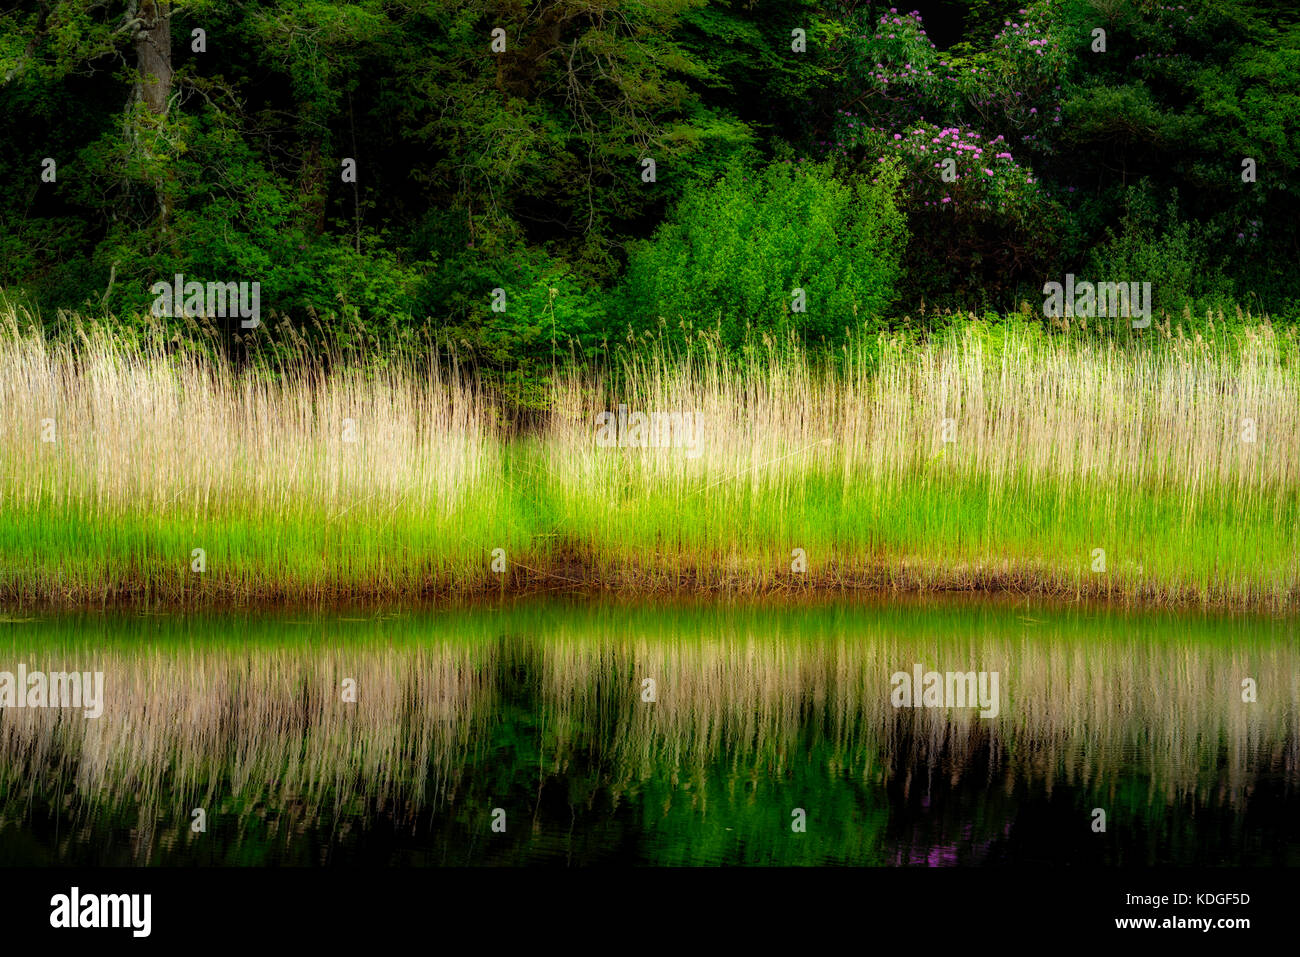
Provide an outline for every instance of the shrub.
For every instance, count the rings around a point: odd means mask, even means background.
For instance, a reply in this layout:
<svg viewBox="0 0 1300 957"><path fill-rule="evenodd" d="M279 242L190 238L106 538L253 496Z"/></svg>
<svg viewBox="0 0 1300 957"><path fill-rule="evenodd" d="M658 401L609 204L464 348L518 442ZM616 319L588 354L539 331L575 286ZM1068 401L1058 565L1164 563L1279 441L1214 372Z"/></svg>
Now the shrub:
<svg viewBox="0 0 1300 957"><path fill-rule="evenodd" d="M444 263L422 297L431 315L451 317L437 332L507 401L521 408L540 408L546 404L546 388L555 364L595 357L603 351L607 338L606 306L600 291L576 273L571 265L538 251L519 246L500 251L468 250ZM493 290L504 291L504 310L493 310Z"/></svg>
<svg viewBox="0 0 1300 957"><path fill-rule="evenodd" d="M645 334L663 326L674 336L695 329L715 330L724 347L739 348L751 330L782 335L792 331L804 337L830 337L879 316L891 301L905 239L903 220L894 200L900 176L894 164L882 164L875 181L838 182L827 165L778 161L757 172L734 164L715 183L691 188L652 239L632 247L625 281L617 296L632 333ZM795 292L803 289L804 309L800 312Z"/></svg>
<svg viewBox="0 0 1300 957"><path fill-rule="evenodd" d="M1188 309L1195 315L1207 308L1233 308L1233 285L1212 260L1200 226L1179 216L1175 191L1163 211L1159 210L1148 188L1130 188L1125 199L1125 210L1117 230L1108 230L1106 240L1093 249L1087 269L1089 276L1103 277L1110 281L1151 281L1153 309L1177 315Z"/></svg>

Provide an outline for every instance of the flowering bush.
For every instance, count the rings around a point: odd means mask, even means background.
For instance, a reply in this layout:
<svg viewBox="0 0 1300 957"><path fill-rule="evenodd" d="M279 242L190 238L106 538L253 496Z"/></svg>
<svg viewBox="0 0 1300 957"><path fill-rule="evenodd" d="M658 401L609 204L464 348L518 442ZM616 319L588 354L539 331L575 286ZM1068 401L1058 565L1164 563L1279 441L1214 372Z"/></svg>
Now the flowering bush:
<svg viewBox="0 0 1300 957"><path fill-rule="evenodd" d="M913 221L911 258L929 263L940 289L957 276L978 276L980 285L996 291L1015 262L1022 267L1047 256L1061 210L1035 172L1032 161L1053 151L1053 136L1039 137L1061 124L1060 88L1070 58L1058 24L1042 1L1018 12L1015 20L1006 20L989 48L973 54L940 53L916 11L901 14L896 7L862 25L852 38L850 62L856 71L854 94L836 114L830 138L821 145L843 168L869 171L894 159L903 170L906 193L901 202ZM931 220L935 228L921 228L916 220Z"/></svg>
<svg viewBox="0 0 1300 957"><path fill-rule="evenodd" d="M954 214L959 210L995 215L1013 221L1026 221L1043 201L1042 188L1029 169L1017 163L1002 135L989 140L972 130L920 122L901 133L868 126L846 114L831 153L842 160L874 153L876 163L884 163L893 156L905 170L910 188L907 200L910 207L937 207ZM949 159L954 180L948 183L942 175Z"/></svg>

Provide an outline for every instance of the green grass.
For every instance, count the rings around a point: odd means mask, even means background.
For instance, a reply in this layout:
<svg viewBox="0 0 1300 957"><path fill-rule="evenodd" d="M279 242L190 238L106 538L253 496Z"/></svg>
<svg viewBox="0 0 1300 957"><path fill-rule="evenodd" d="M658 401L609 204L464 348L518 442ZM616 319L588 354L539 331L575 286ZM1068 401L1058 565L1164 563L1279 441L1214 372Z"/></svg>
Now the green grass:
<svg viewBox="0 0 1300 957"><path fill-rule="evenodd" d="M633 593L869 588L1011 590L1151 603L1294 607L1300 594L1300 383L1292 339L1261 325L1209 343L1163 332L1122 343L1076 333L1051 335L1029 324L993 332L980 324L933 341L863 335L829 364L787 346L740 363L708 349L676 358L656 351L614 370L561 372L553 384L549 418L522 430L471 379L426 357L404 354L383 367L335 361L329 373L304 353L274 376L156 344L129 343L98 326L71 343L52 342L14 318L0 340L0 595L11 602L212 601L481 593L504 589L592 587ZM596 444L595 415L620 403L641 411L690 411L700 417L699 456L678 448L605 448ZM204 572L190 569L194 548L206 552ZM505 572L492 570L494 549L504 549ZM342 441L346 419L354 421L357 442ZM796 548L806 555L806 570L791 570ZM41 441L47 419L54 419L55 442ZM1254 442L1242 440L1245 419L1255 421ZM944 419L952 419L955 442L943 441ZM1105 550L1105 570L1093 570L1096 549Z"/></svg>

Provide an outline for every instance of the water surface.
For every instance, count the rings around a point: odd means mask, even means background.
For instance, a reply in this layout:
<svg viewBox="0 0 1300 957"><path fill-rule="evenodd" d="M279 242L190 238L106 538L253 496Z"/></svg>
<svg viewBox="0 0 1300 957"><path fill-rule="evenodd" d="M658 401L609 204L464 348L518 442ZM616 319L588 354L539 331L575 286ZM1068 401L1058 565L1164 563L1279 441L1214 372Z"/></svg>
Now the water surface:
<svg viewBox="0 0 1300 957"><path fill-rule="evenodd" d="M100 718L69 709L0 708L0 864L576 865L616 864L881 865L1095 864L1300 865L1300 666L1295 619L1127 612L1006 602L880 601L789 606L616 605L532 600L497 608L183 615L8 613L0 623L0 671L103 671L106 692ZM998 673L997 716L965 707L895 708L891 677L918 664L926 670ZM1243 680L1254 680L1257 701L1243 701ZM206 831L192 830L197 808L205 811Z"/></svg>

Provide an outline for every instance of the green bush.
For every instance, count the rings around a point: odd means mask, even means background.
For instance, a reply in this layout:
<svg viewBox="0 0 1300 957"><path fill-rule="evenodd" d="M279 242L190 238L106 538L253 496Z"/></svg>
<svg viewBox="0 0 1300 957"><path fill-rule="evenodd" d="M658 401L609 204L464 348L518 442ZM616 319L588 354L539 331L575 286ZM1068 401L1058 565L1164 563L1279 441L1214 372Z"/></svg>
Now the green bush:
<svg viewBox="0 0 1300 957"><path fill-rule="evenodd" d="M501 251L469 250L443 263L426 287L423 300L430 314L452 317L437 330L462 359L472 365L484 381L498 388L506 399L523 408L541 407L554 366L572 359L591 359L603 352L607 338L606 305L601 293L565 262L521 246ZM493 308L497 288L505 294L499 311Z"/></svg>
<svg viewBox="0 0 1300 957"><path fill-rule="evenodd" d="M1128 189L1125 201L1125 210L1117 230L1108 230L1106 240L1093 249L1087 269L1088 277L1100 277L1110 281L1149 281L1152 285L1152 308L1178 316L1187 308L1195 315L1209 308L1232 310L1234 306L1233 283L1223 275L1219 262L1213 260L1202 227L1179 216L1176 191L1162 210L1158 208L1150 190L1144 185Z"/></svg>
<svg viewBox="0 0 1300 957"><path fill-rule="evenodd" d="M832 337L881 315L891 300L905 240L904 222L894 200L900 174L892 164L882 164L875 181L838 182L826 166L778 161L757 172L735 164L713 184L691 188L652 239L632 246L625 281L617 294L619 323L626 322L634 335L666 330L671 336L707 328L726 346L737 349L750 331L799 334L807 338ZM804 290L804 311L797 310L795 289Z"/></svg>

